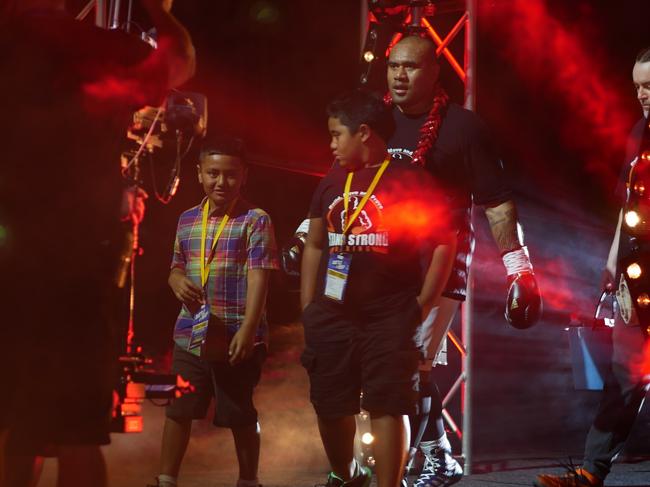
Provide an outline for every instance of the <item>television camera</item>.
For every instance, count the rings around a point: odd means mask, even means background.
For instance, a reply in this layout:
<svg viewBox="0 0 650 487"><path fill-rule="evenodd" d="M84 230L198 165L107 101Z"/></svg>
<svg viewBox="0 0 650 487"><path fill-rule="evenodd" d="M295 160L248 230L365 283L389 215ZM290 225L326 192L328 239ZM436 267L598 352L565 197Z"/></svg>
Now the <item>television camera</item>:
<svg viewBox="0 0 650 487"><path fill-rule="evenodd" d="M142 404L145 399L170 401L192 390L192 386L177 375L156 373L152 369L153 360L145 355L140 347L134 346L135 270L136 257L141 254L138 236L140 223L144 215L144 191L142 187L140 161L145 155L150 159L154 192L160 202L169 203L179 186L181 161L188 153L194 140L205 136L207 129L207 98L201 94L173 90L160 107L145 107L135 112L130 126L127 131L127 139L132 147L123 152L121 158L121 170L124 180L124 194L129 197L123 198L123 220L131 223L130 228L125 232L123 248L114 281L117 288L129 287L129 314L125 353L118 360L119 372L113 395L112 431L130 433L143 431ZM155 32L142 29L133 19L133 0L90 0L77 16L77 20L83 21L93 10L95 14L95 24L99 27L109 29L121 29L129 33L135 25L140 32L138 37L154 49L157 45ZM156 187L155 168L151 154L158 149L163 149L169 146L176 150L172 170L165 187L160 193Z"/></svg>

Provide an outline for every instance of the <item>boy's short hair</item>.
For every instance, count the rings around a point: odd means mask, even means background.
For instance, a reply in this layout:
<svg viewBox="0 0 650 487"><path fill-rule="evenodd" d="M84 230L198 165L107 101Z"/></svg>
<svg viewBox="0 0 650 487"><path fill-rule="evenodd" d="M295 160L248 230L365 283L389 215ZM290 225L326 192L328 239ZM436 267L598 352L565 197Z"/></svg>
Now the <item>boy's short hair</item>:
<svg viewBox="0 0 650 487"><path fill-rule="evenodd" d="M356 133L362 124L368 125L384 142L387 142L393 134L395 129L395 124L390 107L385 104L382 97L378 93L360 89L358 89L339 96L330 102L327 108L327 113L329 117L335 118L339 119L341 123L349 129L351 134Z"/></svg>
<svg viewBox="0 0 650 487"><path fill-rule="evenodd" d="M201 145L199 156L199 164L201 164L205 157L212 155L225 155L235 157L239 159L244 167L247 167L247 162L244 142L241 138L219 136L205 139Z"/></svg>

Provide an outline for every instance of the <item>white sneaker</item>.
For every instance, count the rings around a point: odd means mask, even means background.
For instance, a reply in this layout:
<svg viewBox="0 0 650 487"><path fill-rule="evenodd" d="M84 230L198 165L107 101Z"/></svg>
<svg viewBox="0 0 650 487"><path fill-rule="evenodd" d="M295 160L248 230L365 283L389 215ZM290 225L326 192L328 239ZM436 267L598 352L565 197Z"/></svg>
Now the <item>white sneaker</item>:
<svg viewBox="0 0 650 487"><path fill-rule="evenodd" d="M449 452L440 448L434 448L429 454L425 453L424 468L412 487L448 487L460 481L463 475L463 470L459 463L455 460Z"/></svg>

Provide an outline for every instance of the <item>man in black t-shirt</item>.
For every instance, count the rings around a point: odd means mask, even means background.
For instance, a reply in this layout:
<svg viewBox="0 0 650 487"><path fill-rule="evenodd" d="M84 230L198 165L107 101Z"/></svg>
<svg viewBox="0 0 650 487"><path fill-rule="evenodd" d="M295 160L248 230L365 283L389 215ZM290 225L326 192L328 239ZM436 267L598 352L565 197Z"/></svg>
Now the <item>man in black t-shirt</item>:
<svg viewBox="0 0 650 487"><path fill-rule="evenodd" d="M118 259L121 183L119 163L120 143L133 111L145 104L160 104L167 89L179 85L194 74L195 54L189 34L169 12L170 0L140 0L158 31L158 50L121 31L107 31L77 20L66 13L63 0L0 0L0 92L3 98L0 132L3 138L3 159L0 169L0 273L5 281L0 297L3 316L1 370L10 370L8 392L0 404L0 437L5 439L4 485L30 485L35 458L45 455L59 457L59 485L105 486L106 481L100 444L108 443L114 360L109 350L110 337L105 298Z"/></svg>
<svg viewBox="0 0 650 487"><path fill-rule="evenodd" d="M646 394L650 380L650 364L648 360L650 343L644 331L650 324L641 322L635 310L621 263L632 251L632 241L623 224L623 211L621 209L615 234L608 257L605 272L605 285L611 290L616 290L616 312L612 338L612 363L605 380L603 395L596 416L587 436L582 467L570 470L564 475L538 475L534 484L538 487L602 487L616 457L622 450L631 431ZM633 127L628 140L625 162L617 190L617 195L622 206L627 203L628 183L631 172L638 163L640 145L647 124L650 111L650 46L638 54L633 70L633 80L644 117Z"/></svg>
<svg viewBox="0 0 650 487"><path fill-rule="evenodd" d="M310 206L310 222L301 267L301 298L306 345L302 361L310 376L310 396L318 417L319 430L332 469L327 482L328 487L368 487L371 473L356 463L354 456L355 414L359 413L361 391L363 408L370 413L379 487L395 487L401 478L407 447L406 415L417 412L418 350L416 340L416 329L439 295L449 275L455 249L455 232L450 231L450 217L444 192L437 190L424 171L410 164L391 162L385 146L393 126L390 112L379 97L363 92L353 92L332 102L328 108L331 148L336 158L335 166L318 185ZM428 250L426 271L422 277L422 256Z"/></svg>
<svg viewBox="0 0 650 487"><path fill-rule="evenodd" d="M474 238L470 220L472 204L483 206L496 243L503 257L508 276L509 288L505 317L516 327L530 327L539 317L541 304L527 250L524 245L511 192L506 183L502 164L497 155L484 124L474 113L450 102L438 82L439 67L434 44L428 38L406 37L396 44L390 52L387 67L388 96L396 124L396 131L388 142L389 152L396 158L422 166L451 194L453 208L459 217L461 227L455 264L444 292L423 324L421 341L427 355L422 367L422 408L420 416L411 418L413 437L411 455L415 453L418 444L425 456L425 466L415 485L419 487L436 487L453 484L462 478L462 467L451 457L451 448L444 429L440 395L431 376L432 365L461 302L465 299L469 266L474 245Z"/></svg>

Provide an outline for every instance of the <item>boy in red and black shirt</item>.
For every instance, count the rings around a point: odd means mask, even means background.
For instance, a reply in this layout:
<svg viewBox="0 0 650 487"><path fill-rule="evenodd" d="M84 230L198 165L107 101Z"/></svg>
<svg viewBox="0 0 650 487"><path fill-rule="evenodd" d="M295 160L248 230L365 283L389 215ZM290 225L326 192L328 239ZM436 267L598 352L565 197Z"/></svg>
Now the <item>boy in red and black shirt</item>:
<svg viewBox="0 0 650 487"><path fill-rule="evenodd" d="M333 101L328 108L331 147L337 162L315 191L310 208L310 225L303 257L301 275L301 297L306 346L302 362L309 372L311 400L317 413L321 437L332 468L326 485L364 487L370 482L369 472L358 466L353 457L354 415L359 413L361 391L363 395L362 405L371 415L377 476L380 487L394 487L400 483L408 442L405 416L416 412L418 393L418 362L420 355L416 342L417 328L441 292L449 274L455 250L455 233L450 230L446 199L423 170L410 164L389 160L386 143L394 128L391 114L377 95L356 90Z"/></svg>

